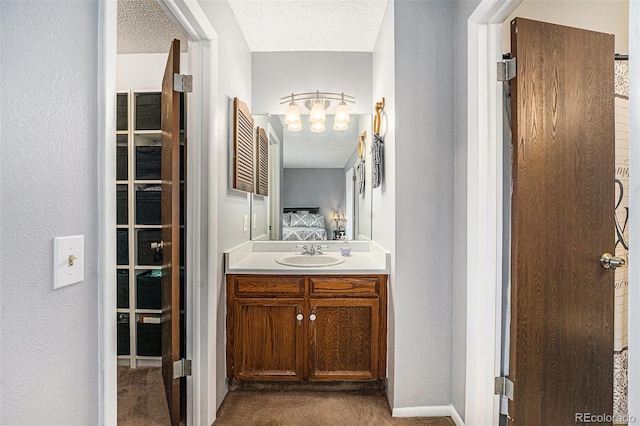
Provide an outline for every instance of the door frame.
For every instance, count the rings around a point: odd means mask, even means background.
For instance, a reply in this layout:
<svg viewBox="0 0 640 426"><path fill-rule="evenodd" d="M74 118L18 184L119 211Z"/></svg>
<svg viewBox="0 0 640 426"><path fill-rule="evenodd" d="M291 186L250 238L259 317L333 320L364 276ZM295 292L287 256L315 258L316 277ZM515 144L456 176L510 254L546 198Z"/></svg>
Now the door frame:
<svg viewBox="0 0 640 426"><path fill-rule="evenodd" d="M280 139L270 123L267 123L267 135L269 143L269 206L267 210L268 224L268 240L281 240L280 225L282 221L281 211L281 201L282 197L281 182L281 172L275 173L276 170L281 171L282 155L282 145Z"/></svg>
<svg viewBox="0 0 640 426"><path fill-rule="evenodd" d="M157 0L165 12L185 31L189 39L189 68L193 75L195 89L190 95L189 111L187 115L187 129L189 136L187 183L189 193L199 195L187 197L186 218L189 224L186 237L186 290L185 301L187 328L187 355L192 361L194 375L187 379L187 424L210 424L215 420L216 404L215 357L209 356L216 353L216 314L208 308L216 305L216 294L202 283L214 282L217 274L215 263L215 246L211 242L217 239L217 223L210 215L210 202L214 202L215 185L211 185L210 156L214 155L215 123L217 91L217 69L215 65L218 53L217 34L197 2L186 0ZM116 311L115 256L116 252L115 225L116 198L115 189L115 108L117 47L117 1L100 0L98 24L99 37L98 90L98 169L100 257L98 261L99 313L99 425L117 424L117 382L116 325L113 315Z"/></svg>
<svg viewBox="0 0 640 426"><path fill-rule="evenodd" d="M633 356L636 344L640 339L640 306L630 304L628 308L628 328L629 350L630 356L628 362L628 409L630 414L640 417L640 357ZM630 84L630 93L629 97L630 111L629 145L630 149L630 170L640 170L640 150L636 149L640 143L640 86L636 84ZM629 0L629 54L631 58L629 61L630 75L640 75L634 58L640 58L640 21L631 18L640 16L640 3L636 0ZM636 277L640 275L640 264L635 263L640 257L634 246L629 248L629 272L630 282L635 281ZM640 173L630 173L630 203L634 202L640 191ZM640 289L636 286L629 286L628 293L629 300L640 300ZM630 209L630 223L635 224L640 224L640 209ZM630 226L630 240L634 238L640 241L640 226Z"/></svg>
<svg viewBox="0 0 640 426"><path fill-rule="evenodd" d="M345 172L345 209L344 207L345 224L344 229L346 238L351 240L355 239L356 222L357 214L356 210L358 206L356 202L355 170L355 165Z"/></svg>
<svg viewBox="0 0 640 426"><path fill-rule="evenodd" d="M503 162L502 109L502 88L497 82L496 63L502 60L502 24L523 0L482 0L468 20L467 29L468 134L467 139L467 287L465 424L499 424L499 399L494 394L494 378L500 374L501 323L502 249ZM630 84L630 168L640 170L640 153L633 149L640 140L640 87ZM629 413L638 416L640 412L640 357L629 357ZM640 57L640 24L630 18L640 14L640 1L629 0L629 55L633 58ZM629 347L640 338L640 319L640 306L629 305ZM640 271L640 265L635 265L636 252L629 248L629 275L631 281ZM640 175L630 174L630 199L640 191ZM640 223L640 211L634 211L629 213L631 223ZM637 237L640 241L640 227L630 227L630 239ZM629 299L635 298L640 289L629 288ZM629 61L630 70L634 69L634 62Z"/></svg>

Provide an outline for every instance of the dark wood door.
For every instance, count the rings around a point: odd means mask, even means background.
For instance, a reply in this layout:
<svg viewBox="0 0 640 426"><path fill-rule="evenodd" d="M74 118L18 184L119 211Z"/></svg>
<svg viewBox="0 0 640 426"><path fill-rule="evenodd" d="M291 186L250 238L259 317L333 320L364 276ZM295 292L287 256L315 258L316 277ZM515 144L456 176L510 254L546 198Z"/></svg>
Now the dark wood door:
<svg viewBox="0 0 640 426"><path fill-rule="evenodd" d="M310 345L308 362L311 380L373 380L379 377L378 371L379 361L378 353L379 349L379 300L375 298L351 298L347 299L310 299L309 327Z"/></svg>
<svg viewBox="0 0 640 426"><path fill-rule="evenodd" d="M162 111L161 126L162 130L161 171L162 192L161 211L163 251L162 300L162 364L165 389L172 425L184 424L186 417L184 379L173 377L173 364L180 359L181 324L180 315L180 140L180 93L173 90L173 75L180 72L180 40L174 40L171 45L162 85Z"/></svg>
<svg viewBox="0 0 640 426"><path fill-rule="evenodd" d="M512 173L511 324L510 377L514 383L514 398L509 407L512 422L522 426L583 424L587 414L612 414L614 272L601 266L600 257L604 252L614 253L614 37L610 35L518 18L511 23L511 49L517 63L517 77L511 81L512 129Z"/></svg>
<svg viewBox="0 0 640 426"><path fill-rule="evenodd" d="M252 380L302 380L304 355L303 340L304 332L303 319L303 299L262 298L258 299L249 299L239 298L235 300L235 321L233 335L234 365L233 377L237 379Z"/></svg>

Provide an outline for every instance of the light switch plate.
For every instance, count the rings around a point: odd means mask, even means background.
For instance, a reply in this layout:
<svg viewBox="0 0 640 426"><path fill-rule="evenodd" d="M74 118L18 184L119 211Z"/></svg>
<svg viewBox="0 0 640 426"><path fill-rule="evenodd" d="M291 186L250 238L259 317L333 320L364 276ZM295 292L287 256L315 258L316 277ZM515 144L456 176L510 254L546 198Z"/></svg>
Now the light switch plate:
<svg viewBox="0 0 640 426"><path fill-rule="evenodd" d="M248 215L244 215L243 218L243 231L244 233L248 232Z"/></svg>
<svg viewBox="0 0 640 426"><path fill-rule="evenodd" d="M257 214L254 213L252 217L252 227L254 230L257 229Z"/></svg>
<svg viewBox="0 0 640 426"><path fill-rule="evenodd" d="M58 289L70 285L78 283L84 280L84 235L75 235L77 236L58 237L54 238L54 253L53 257L54 273L54 289Z"/></svg>

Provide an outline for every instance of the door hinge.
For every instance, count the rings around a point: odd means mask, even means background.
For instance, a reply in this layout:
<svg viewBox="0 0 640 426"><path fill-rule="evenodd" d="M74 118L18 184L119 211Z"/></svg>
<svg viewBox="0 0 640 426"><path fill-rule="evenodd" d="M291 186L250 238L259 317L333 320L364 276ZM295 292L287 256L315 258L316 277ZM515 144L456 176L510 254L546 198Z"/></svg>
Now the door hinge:
<svg viewBox="0 0 640 426"><path fill-rule="evenodd" d="M191 376L192 372L192 361L188 359L181 359L173 362L173 378L175 379L177 378Z"/></svg>
<svg viewBox="0 0 640 426"><path fill-rule="evenodd" d="M507 377L495 377L495 382L494 395L506 396L509 400L513 400L514 392L514 383Z"/></svg>
<svg viewBox="0 0 640 426"><path fill-rule="evenodd" d="M497 81L508 81L512 79L516 76L516 59L514 56L513 58L505 59L501 62L497 62Z"/></svg>
<svg viewBox="0 0 640 426"><path fill-rule="evenodd" d="M173 90L179 92L184 93L188 93L192 92L192 75L182 75L174 72L174 82L173 86L174 86Z"/></svg>

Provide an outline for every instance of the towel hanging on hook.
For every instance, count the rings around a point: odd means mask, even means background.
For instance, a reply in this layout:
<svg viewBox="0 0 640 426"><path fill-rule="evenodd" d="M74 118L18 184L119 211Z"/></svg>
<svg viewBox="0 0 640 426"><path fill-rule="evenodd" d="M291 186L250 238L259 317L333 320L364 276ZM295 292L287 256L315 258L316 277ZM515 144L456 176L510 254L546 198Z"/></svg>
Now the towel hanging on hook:
<svg viewBox="0 0 640 426"><path fill-rule="evenodd" d="M365 153L366 147L365 141L367 132L363 131L359 136L358 149L358 156L357 163L355 167L356 187L358 191L358 194L364 194L365 187L366 173Z"/></svg>
<svg viewBox="0 0 640 426"><path fill-rule="evenodd" d="M380 134L381 120L381 112L384 110L385 98L383 97L381 102L376 103L375 108L375 113L373 126L374 132L373 139L371 144L372 166L372 188L376 188L380 186L382 182L383 174L384 146L384 142L383 138Z"/></svg>

